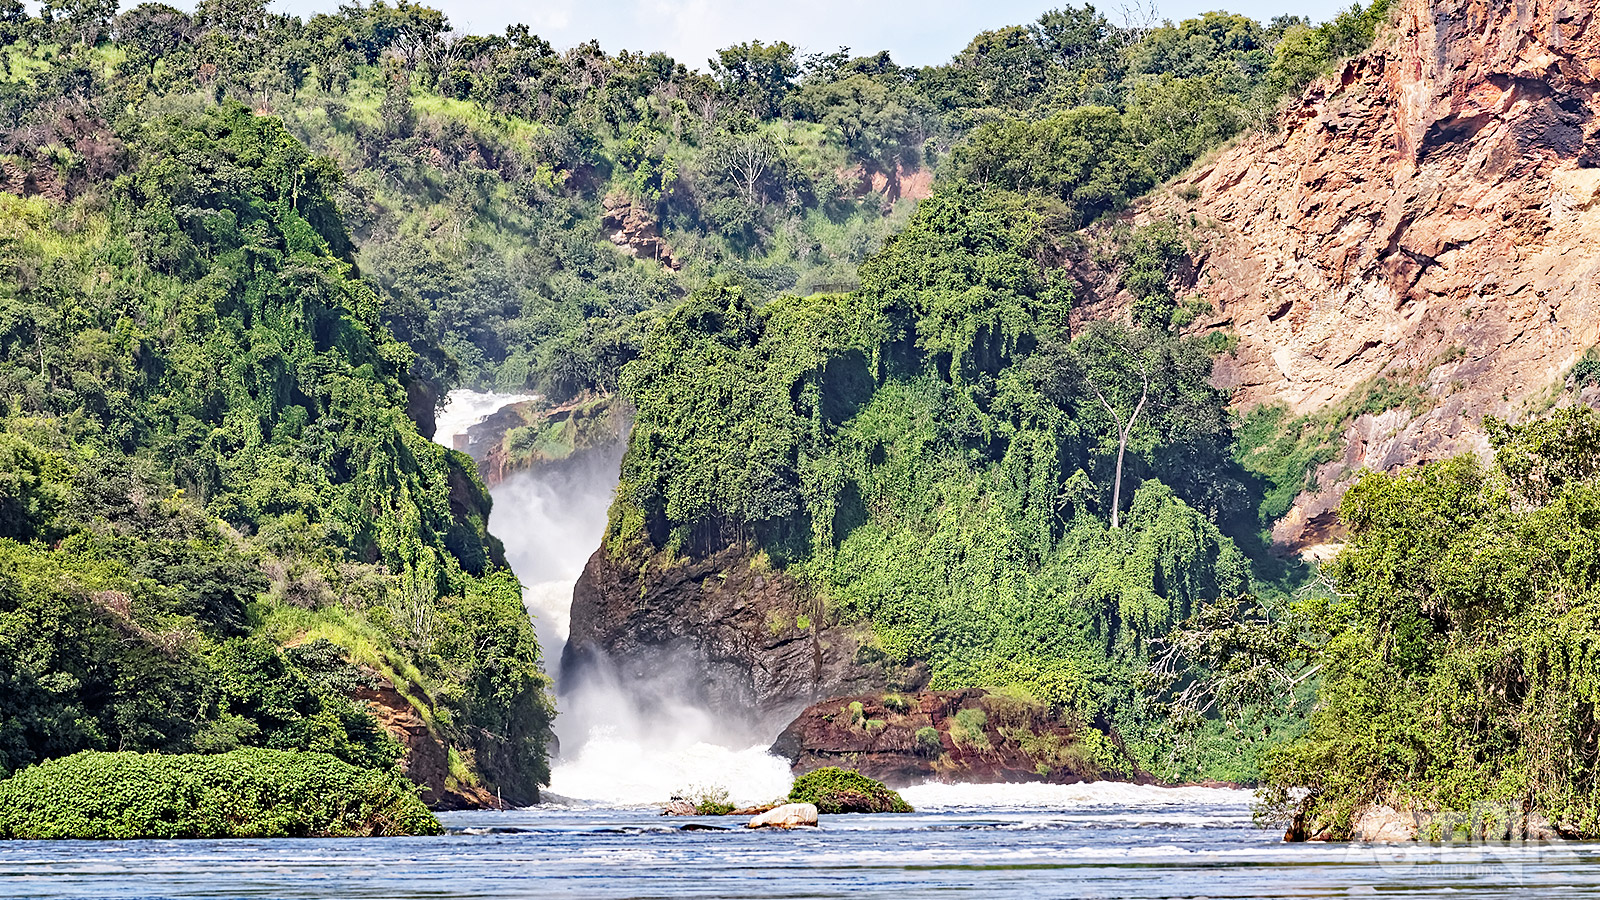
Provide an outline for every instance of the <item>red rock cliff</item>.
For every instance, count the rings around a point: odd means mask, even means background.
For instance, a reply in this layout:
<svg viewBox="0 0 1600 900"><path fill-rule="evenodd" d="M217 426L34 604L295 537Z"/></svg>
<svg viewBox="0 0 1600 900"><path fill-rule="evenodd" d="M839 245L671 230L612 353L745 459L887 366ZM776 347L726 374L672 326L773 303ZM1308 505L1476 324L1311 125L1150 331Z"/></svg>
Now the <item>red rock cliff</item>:
<svg viewBox="0 0 1600 900"><path fill-rule="evenodd" d="M1282 400L1296 413L1308 413L1345 396L1366 379L1385 374L1419 384L1426 395L1421 416L1403 410L1360 419L1346 432L1347 453L1319 473L1324 493L1301 498L1277 532L1290 544L1315 543L1352 471L1363 466L1385 469L1483 447L1482 416L1516 417L1537 410L1582 352L1600 342L1600 19L1592 0L1404 0L1377 46L1286 109L1273 132L1248 137L1190 173L1140 210L1140 216L1179 215L1204 235L1195 263L1195 290L1217 309L1213 326L1234 328L1241 339L1236 354L1217 369L1220 383L1238 389L1241 406Z"/></svg>

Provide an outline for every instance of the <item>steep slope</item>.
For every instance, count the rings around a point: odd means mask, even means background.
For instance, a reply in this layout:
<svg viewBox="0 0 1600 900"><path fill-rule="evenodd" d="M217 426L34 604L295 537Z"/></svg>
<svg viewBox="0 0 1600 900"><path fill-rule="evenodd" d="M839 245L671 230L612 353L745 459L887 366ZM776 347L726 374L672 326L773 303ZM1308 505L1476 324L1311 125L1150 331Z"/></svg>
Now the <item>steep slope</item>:
<svg viewBox="0 0 1600 900"><path fill-rule="evenodd" d="M1194 290L1216 310L1207 326L1236 329L1239 348L1219 365L1217 377L1243 407L1282 401L1295 415L1317 411L1380 376L1415 387L1420 415L1401 409L1358 419L1345 433L1346 452L1317 472L1323 490L1302 496L1275 532L1280 541L1302 546L1323 541L1350 473L1363 466L1384 469L1486 447L1480 421L1486 415L1516 418L1551 401L1551 389L1600 336L1600 18L1592 3L1569 0L1500 3L1481 0L1405 0L1380 45L1346 65L1337 78L1318 84L1280 117L1277 131L1251 136L1192 172L1140 212L1145 218L1176 216L1196 227Z"/></svg>
<svg viewBox="0 0 1600 900"><path fill-rule="evenodd" d="M122 168L65 202L0 195L0 685L0 773L84 749L220 752L243 747L324 751L362 767L402 766L437 804L484 804L499 790L510 802L533 803L548 776L546 747L552 710L533 630L499 544L484 530L491 500L466 457L431 444L405 412L415 352L379 322L377 294L353 266L345 222L331 196L339 173L292 138L279 121L232 103L117 124Z"/></svg>

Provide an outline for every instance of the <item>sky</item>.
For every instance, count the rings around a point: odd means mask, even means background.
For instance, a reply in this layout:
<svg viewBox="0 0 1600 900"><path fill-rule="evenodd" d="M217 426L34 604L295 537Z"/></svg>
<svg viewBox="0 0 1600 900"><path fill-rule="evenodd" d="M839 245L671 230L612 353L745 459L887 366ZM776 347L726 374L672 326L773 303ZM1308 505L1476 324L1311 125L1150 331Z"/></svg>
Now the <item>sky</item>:
<svg viewBox="0 0 1600 900"><path fill-rule="evenodd" d="M508 3L495 0L423 0L426 4L443 10L457 30L480 34L501 32L508 23L521 22L562 50L593 38L610 54L620 50L663 51L693 68L703 69L718 48L748 40L785 40L807 52L826 52L844 45L863 55L887 48L902 66L944 63L980 31L1030 22L1046 10L1066 5L1066 0L787 0L541 0L529 3ZM1142 0L1145 18L1180 20L1210 9L1223 8L1265 21L1276 15L1293 12L1321 22L1349 5L1353 0ZM304 16L337 8L338 0L277 0L271 8ZM1114 21L1122 21L1124 7L1138 17L1141 0L1104 0L1096 6Z"/></svg>

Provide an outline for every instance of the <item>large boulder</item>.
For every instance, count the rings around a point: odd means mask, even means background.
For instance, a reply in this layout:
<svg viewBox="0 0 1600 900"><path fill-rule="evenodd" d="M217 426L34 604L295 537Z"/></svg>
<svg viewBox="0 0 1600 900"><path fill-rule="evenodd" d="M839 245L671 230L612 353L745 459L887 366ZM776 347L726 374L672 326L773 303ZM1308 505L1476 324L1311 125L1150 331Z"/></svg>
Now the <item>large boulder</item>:
<svg viewBox="0 0 1600 900"><path fill-rule="evenodd" d="M770 828L790 829L800 827L815 827L818 823L818 808L810 803L791 803L779 806L752 818L747 824L747 828Z"/></svg>
<svg viewBox="0 0 1600 900"><path fill-rule="evenodd" d="M1418 836L1418 826L1415 815L1402 812L1388 805L1373 805L1362 810L1352 822L1352 838L1357 841L1379 843L1394 843L1415 841Z"/></svg>

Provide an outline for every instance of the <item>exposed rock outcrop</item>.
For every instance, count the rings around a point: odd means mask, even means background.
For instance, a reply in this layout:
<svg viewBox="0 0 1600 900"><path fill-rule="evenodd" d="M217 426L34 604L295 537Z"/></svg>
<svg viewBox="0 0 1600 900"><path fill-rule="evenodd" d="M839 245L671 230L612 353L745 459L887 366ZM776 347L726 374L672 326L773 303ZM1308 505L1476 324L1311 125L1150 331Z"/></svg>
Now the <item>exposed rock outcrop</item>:
<svg viewBox="0 0 1600 900"><path fill-rule="evenodd" d="M1468 811L1429 810L1397 798L1390 798L1384 801L1371 803L1354 810L1347 834L1329 823L1308 823L1301 816L1295 819L1285 836L1287 842L1309 841L1316 842L1349 840L1373 843L1401 843L1419 841L1466 843L1495 842L1548 842L1562 839L1560 832L1539 812L1526 809L1516 803L1483 803Z"/></svg>
<svg viewBox="0 0 1600 900"><path fill-rule="evenodd" d="M637 258L655 260L668 269L676 271L682 266L662 236L654 216L646 209L625 196L611 194L602 200L602 224L606 237L617 247Z"/></svg>
<svg viewBox="0 0 1600 900"><path fill-rule="evenodd" d="M865 629L828 622L810 596L794 579L763 564L763 557L734 546L699 559L674 559L663 553L646 557L635 548L606 547L592 555L575 589L571 613L571 633L563 656L560 681L565 692L601 671L649 695L691 700L719 713L729 731L740 731L753 739L774 734L806 706L826 696L873 690L916 689L926 682L925 670L895 666L869 644Z"/></svg>
<svg viewBox="0 0 1600 900"><path fill-rule="evenodd" d="M1281 400L1297 413L1314 412L1380 374L1420 385L1426 395L1420 415L1357 422L1345 437L1349 452L1321 473L1324 493L1303 497L1276 533L1281 542L1300 548L1326 541L1334 509L1354 467L1386 469L1486 447L1479 421L1487 414L1513 418L1537 410L1582 352L1600 342L1600 14L1591 0L1404 0L1379 45L1290 105L1273 132L1248 137L1197 168L1140 209L1143 217L1174 216L1193 225L1202 245L1194 261L1194 290L1216 309L1207 326L1236 330L1239 349L1218 368L1218 379L1245 407Z"/></svg>
<svg viewBox="0 0 1600 900"><path fill-rule="evenodd" d="M363 702L385 730L401 742L406 752L400 764L405 775L422 788L421 798L429 808L442 810L492 808L497 805L497 797L480 786L460 782L451 774L448 749L413 706L391 683L379 679L374 686L358 688L352 698Z"/></svg>
<svg viewBox="0 0 1600 900"><path fill-rule="evenodd" d="M608 471L614 474L620 464L633 418L633 408L620 398L609 396L597 398L586 397L553 407L540 398L507 405L468 429L464 439L458 435L456 448L474 458L485 483L493 487L515 472L530 471L555 475Z"/></svg>
<svg viewBox="0 0 1600 900"><path fill-rule="evenodd" d="M959 691L861 695L831 698L807 708L783 731L771 751L788 759L796 775L832 765L848 768L896 788L933 781L976 783L1034 782L1077 783L1106 777L1151 783L1103 732L1065 722L1036 704L976 689Z"/></svg>

